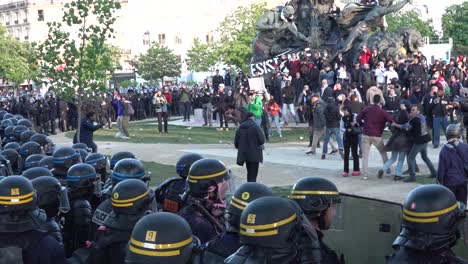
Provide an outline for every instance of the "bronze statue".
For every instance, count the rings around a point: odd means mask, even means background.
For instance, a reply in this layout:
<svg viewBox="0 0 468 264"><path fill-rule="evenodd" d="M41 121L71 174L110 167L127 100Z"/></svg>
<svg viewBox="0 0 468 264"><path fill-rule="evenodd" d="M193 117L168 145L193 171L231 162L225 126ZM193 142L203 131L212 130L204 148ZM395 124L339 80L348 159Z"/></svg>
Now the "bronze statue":
<svg viewBox="0 0 468 264"><path fill-rule="evenodd" d="M253 49L254 57L258 58L267 57L271 57L280 53L284 50L288 48L289 44L299 41L306 42L308 41L305 35L298 31L296 24L293 20L295 11L292 6L286 6L281 9L274 9L266 12L256 25L256 29L259 31L253 43Z"/></svg>

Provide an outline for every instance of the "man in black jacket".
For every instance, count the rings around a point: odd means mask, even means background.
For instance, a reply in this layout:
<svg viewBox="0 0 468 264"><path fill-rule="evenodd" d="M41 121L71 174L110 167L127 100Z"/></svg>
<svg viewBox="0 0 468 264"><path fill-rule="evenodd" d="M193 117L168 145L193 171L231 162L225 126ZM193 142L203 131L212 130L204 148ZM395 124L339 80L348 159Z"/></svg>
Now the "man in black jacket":
<svg viewBox="0 0 468 264"><path fill-rule="evenodd" d="M259 167L259 163L263 161L263 154L262 156L263 145L265 141L265 137L263 133L261 128L255 123L255 117L251 112L247 112L247 119L241 123L240 127L237 129L234 144L237 150L238 148L237 161L237 165L243 166L244 162L246 163L247 173L247 182L256 182Z"/></svg>
<svg viewBox="0 0 468 264"><path fill-rule="evenodd" d="M80 143L84 143L90 148L92 148L92 152L95 153L97 152L97 146L93 141L93 132L103 127L103 125L101 124L95 124L96 116L94 112L89 112L86 116L86 118L82 120L81 125L80 135L80 139L79 141ZM75 134L74 138L73 143L77 143L77 135Z"/></svg>
<svg viewBox="0 0 468 264"><path fill-rule="evenodd" d="M449 110L453 108L451 104L450 98L444 93L443 87L438 87L437 94L433 98L431 104L430 103L433 116L433 147L438 148L440 140L440 128L442 128L445 134L446 127L450 124L449 123L447 115Z"/></svg>
<svg viewBox="0 0 468 264"><path fill-rule="evenodd" d="M223 84L224 86L224 79L220 74L219 76L219 71L220 70L216 69L216 76L215 74L212 78L212 83L215 94L217 92L220 84Z"/></svg>

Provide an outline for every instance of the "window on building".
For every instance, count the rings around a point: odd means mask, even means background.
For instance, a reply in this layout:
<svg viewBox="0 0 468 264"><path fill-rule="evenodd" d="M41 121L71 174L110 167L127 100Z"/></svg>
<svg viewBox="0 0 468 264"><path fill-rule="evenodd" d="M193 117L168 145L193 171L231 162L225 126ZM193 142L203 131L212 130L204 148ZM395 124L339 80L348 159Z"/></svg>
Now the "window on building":
<svg viewBox="0 0 468 264"><path fill-rule="evenodd" d="M166 35L164 34L158 34L158 40L159 44L164 45L166 44Z"/></svg>
<svg viewBox="0 0 468 264"><path fill-rule="evenodd" d="M11 13L8 13L6 23L6 25L10 25L12 21L12 17Z"/></svg>
<svg viewBox="0 0 468 264"><path fill-rule="evenodd" d="M206 43L208 44L213 42L213 36L210 35L212 34L207 34L206 37Z"/></svg>
<svg viewBox="0 0 468 264"><path fill-rule="evenodd" d="M176 36L175 39L175 43L179 45L182 44L182 38L178 36Z"/></svg>
<svg viewBox="0 0 468 264"><path fill-rule="evenodd" d="M177 60L180 62L182 62L181 55L176 55Z"/></svg>
<svg viewBox="0 0 468 264"><path fill-rule="evenodd" d="M149 45L150 44L148 39L143 39L143 45Z"/></svg>
<svg viewBox="0 0 468 264"><path fill-rule="evenodd" d="M28 22L28 17L27 19L28 15L28 12L26 11L24 11L23 22L26 23Z"/></svg>
<svg viewBox="0 0 468 264"><path fill-rule="evenodd" d="M15 18L14 23L14 24L18 24L19 22L19 13L17 10L14 15L14 20Z"/></svg>
<svg viewBox="0 0 468 264"><path fill-rule="evenodd" d="M44 21L44 10L38 10L38 21Z"/></svg>

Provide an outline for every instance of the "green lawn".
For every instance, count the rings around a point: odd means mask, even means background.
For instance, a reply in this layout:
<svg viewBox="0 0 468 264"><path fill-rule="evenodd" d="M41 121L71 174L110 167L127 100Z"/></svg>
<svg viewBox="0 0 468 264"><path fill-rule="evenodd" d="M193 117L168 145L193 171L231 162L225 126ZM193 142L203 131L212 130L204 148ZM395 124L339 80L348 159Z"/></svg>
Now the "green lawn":
<svg viewBox="0 0 468 264"><path fill-rule="evenodd" d="M157 134L157 124L153 121L144 121L129 124L129 132L131 136L128 142L135 143L164 143L187 144L210 144L234 142L235 128L231 128L230 131L218 131L214 128L202 127L188 127L169 125L167 134ZM308 133L307 128L283 128L283 139L276 136L270 138L270 143L289 142L301 142L308 143ZM94 141L114 141L121 142L122 140L114 137L117 132L116 125L112 130L102 129L99 130L94 133ZM73 138L74 132L69 132L65 135L69 138Z"/></svg>
<svg viewBox="0 0 468 264"><path fill-rule="evenodd" d="M158 186L160 183L169 178L177 176L175 166L167 165L162 164L153 162L142 162L145 166L145 171L147 172L151 172L151 180L150 185L154 187Z"/></svg>

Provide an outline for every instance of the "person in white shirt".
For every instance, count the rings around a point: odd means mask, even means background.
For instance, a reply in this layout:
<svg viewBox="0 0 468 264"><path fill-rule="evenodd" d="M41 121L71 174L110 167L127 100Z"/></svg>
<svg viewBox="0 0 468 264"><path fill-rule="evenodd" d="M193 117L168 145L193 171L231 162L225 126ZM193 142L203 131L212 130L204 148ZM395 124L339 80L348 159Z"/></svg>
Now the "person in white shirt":
<svg viewBox="0 0 468 264"><path fill-rule="evenodd" d="M394 69L393 65L390 65L387 72L385 72L385 76L387 79L387 84L390 84L392 80L396 78L397 80L399 79L398 74Z"/></svg>
<svg viewBox="0 0 468 264"><path fill-rule="evenodd" d="M379 62L376 69L375 68L375 72L376 80L378 85L382 85L383 86L385 84L386 70L385 70L383 62Z"/></svg>

